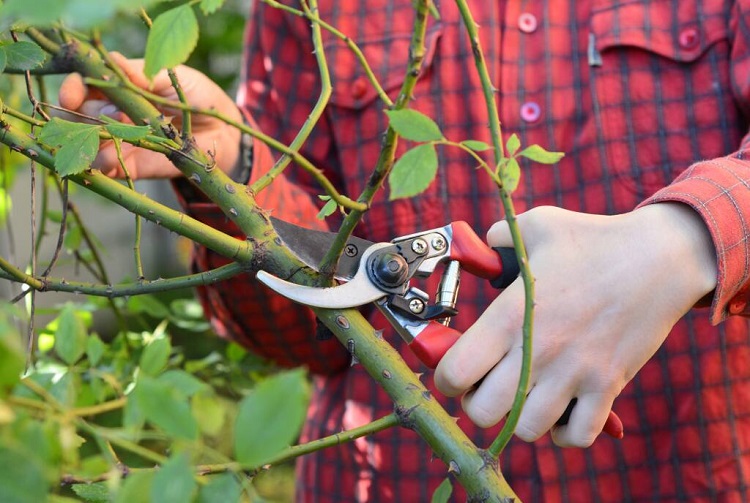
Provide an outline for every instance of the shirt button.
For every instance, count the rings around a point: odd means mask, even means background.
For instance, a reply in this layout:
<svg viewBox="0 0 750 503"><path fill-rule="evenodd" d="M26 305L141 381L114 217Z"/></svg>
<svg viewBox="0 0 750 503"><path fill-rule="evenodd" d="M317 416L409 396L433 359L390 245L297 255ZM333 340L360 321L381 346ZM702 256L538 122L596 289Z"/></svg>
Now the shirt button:
<svg viewBox="0 0 750 503"><path fill-rule="evenodd" d="M364 97L367 91L367 80L363 77L358 77L354 82L352 86L351 93L354 99L358 100Z"/></svg>
<svg viewBox="0 0 750 503"><path fill-rule="evenodd" d="M536 16L530 13L522 13L518 19L518 26L521 31L525 33L532 33L536 30L538 26L538 22Z"/></svg>
<svg viewBox="0 0 750 503"><path fill-rule="evenodd" d="M541 114L541 110L539 105L536 102L530 101L523 104L520 111L522 119L527 122L534 122L538 120Z"/></svg>
<svg viewBox="0 0 750 503"><path fill-rule="evenodd" d="M730 302L729 309L730 314L739 314L743 313L747 305L747 303L743 300L736 298Z"/></svg>
<svg viewBox="0 0 750 503"><path fill-rule="evenodd" d="M678 40L681 48L689 50L694 48L698 45L699 41L699 34L698 30L694 27L690 27L682 30L679 34Z"/></svg>

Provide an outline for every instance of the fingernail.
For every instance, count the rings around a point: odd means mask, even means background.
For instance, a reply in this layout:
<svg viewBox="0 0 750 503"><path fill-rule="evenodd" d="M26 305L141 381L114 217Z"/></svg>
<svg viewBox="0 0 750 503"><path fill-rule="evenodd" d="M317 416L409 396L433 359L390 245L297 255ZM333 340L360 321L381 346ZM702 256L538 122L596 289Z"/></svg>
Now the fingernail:
<svg viewBox="0 0 750 503"><path fill-rule="evenodd" d="M113 118L118 118L116 117L119 113L119 109L113 104L108 104L101 108L100 113L102 115L104 115Z"/></svg>

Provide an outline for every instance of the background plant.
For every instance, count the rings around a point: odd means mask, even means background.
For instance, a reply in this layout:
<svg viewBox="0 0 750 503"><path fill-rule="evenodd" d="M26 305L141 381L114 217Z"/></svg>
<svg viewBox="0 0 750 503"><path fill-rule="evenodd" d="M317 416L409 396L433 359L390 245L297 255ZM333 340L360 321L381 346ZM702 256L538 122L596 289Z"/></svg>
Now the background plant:
<svg viewBox="0 0 750 503"><path fill-rule="evenodd" d="M172 103L133 85L112 62L107 47L118 38L102 30L102 22L130 13L147 28L144 47L148 77L185 62L194 52L204 26L225 7L223 0L198 0L175 2L116 0L103 5L93 0L41 0L43 4L4 0L0 18L7 36L0 41L0 67L25 94L23 105L10 90L2 96L1 141L15 154L1 169L6 185L18 168L43 178L41 194L31 191L32 205L42 208L29 229L36 246L48 227L58 227L57 255L63 247L86 248L79 260L97 279L86 283L54 276L56 257L41 264L36 252L25 267L0 257L0 276L26 286L28 326L24 345L16 321L25 315L14 308L0 310L0 386L0 475L3 502L75 498L91 501L226 501L257 498L254 483L267 468L330 445L395 426L414 428L445 463L448 478L433 497L437 502L450 496L451 479L458 480L472 497L488 496L499 502L515 497L503 479L495 461L513 431L525 397L529 372L534 288L510 198L520 176L519 157L550 164L560 157L537 146L522 148L515 134L503 143L496 106L471 13L462 0L457 0L473 47L491 121L492 145L469 139L447 139L431 119L407 108L422 61L427 17L440 15L429 0L416 1L409 67L399 96L393 101L383 91L354 42L318 17L316 0L303 1L295 8L269 0L265 3L310 21L322 87L316 107L289 146L210 110L196 109L183 99ZM395 400L394 413L356 430L291 448L303 420L309 392L302 370L279 372L233 345L203 354L191 354L190 345L173 345L176 333L202 333L207 329L198 305L190 299L160 300L154 294L207 284L261 268L281 276L300 267L294 255L274 241L273 228L253 198L286 169L307 169L317 178L326 201L321 218L340 208L346 215L337 240L321 265L322 277L312 274L298 280L311 285L325 283L345 244L378 190L388 179L392 198L413 196L424 190L438 173L436 144L460 148L497 184L513 234L527 295L523 372L515 405L498 439L488 447L475 447L433 399L395 351L375 336L375 331L356 310L316 310L316 314L342 342L354 341L357 359ZM388 111L390 124L366 191L353 197L341 194L298 150L325 109L332 89L320 34L323 29L342 39L356 53ZM224 211L251 240L239 241L134 191L130 178L122 184L88 168L103 140L130 144L167 155L179 170ZM195 114L212 115L265 142L282 154L273 169L247 191L214 168L210 152L201 152L190 140L190 118ZM70 198L70 181L135 214L134 280L112 284L108 279L95 238L89 235ZM205 273L167 278L146 279L140 258L140 226L144 218L234 260L228 265ZM46 75L79 71L138 126L96 116L83 123L51 117ZM59 307L53 320L44 327L34 326L36 292L62 291L86 296ZM105 307L117 313L119 329L104 339L91 330L91 313ZM183 130L177 130L154 105L183 110ZM44 210L52 192L60 196L63 210L57 215ZM398 138L415 141L417 145L395 160ZM0 212L11 211L6 196ZM180 82L170 73L179 96Z"/></svg>

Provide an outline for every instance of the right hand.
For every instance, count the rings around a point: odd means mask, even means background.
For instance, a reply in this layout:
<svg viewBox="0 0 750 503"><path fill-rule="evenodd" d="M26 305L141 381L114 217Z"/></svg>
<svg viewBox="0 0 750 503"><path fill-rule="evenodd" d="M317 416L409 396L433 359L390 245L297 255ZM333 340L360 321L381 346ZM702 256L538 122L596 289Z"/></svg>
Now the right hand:
<svg viewBox="0 0 750 503"><path fill-rule="evenodd" d="M238 159L241 133L235 128L215 118L197 114L191 114L193 134L198 147L201 151L214 151L218 167L225 171L231 171ZM234 101L215 83L202 73L194 69L180 65L175 70L188 103L201 109L212 109L238 122L242 122L242 116ZM129 121L98 91L85 85L80 74L72 74L64 79L59 92L59 103L64 108L93 117L106 115L118 120ZM180 172L164 155L123 143L122 150L128 172L133 179L144 178L169 178L179 176ZM142 59L128 59L117 53L112 53L112 57L134 84L155 94L176 102L178 98L166 71L159 72L151 83L143 73L144 63ZM102 144L99 152L91 167L100 170L110 176L122 178L125 174L119 163L113 143L109 141ZM173 123L179 130L182 122L182 111L160 106L160 111L173 118Z"/></svg>

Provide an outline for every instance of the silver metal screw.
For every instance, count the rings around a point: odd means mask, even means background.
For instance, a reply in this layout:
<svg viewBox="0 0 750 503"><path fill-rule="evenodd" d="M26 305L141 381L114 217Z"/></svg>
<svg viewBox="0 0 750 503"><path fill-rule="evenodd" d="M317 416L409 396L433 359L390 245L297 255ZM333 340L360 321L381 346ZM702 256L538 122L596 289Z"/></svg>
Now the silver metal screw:
<svg viewBox="0 0 750 503"><path fill-rule="evenodd" d="M412 243L411 247L414 252L420 255L425 254L427 251L428 246L426 242L422 239L415 239Z"/></svg>
<svg viewBox="0 0 750 503"><path fill-rule="evenodd" d="M425 308L425 303L420 299L415 298L410 301L409 306L410 311L415 314L419 314L423 312Z"/></svg>
<svg viewBox="0 0 750 503"><path fill-rule="evenodd" d="M437 251L441 251L446 248L446 243L445 239L441 236L436 236L438 237L433 238L431 242L432 247Z"/></svg>
<svg viewBox="0 0 750 503"><path fill-rule="evenodd" d="M345 254L349 257L353 257L357 255L358 251L357 247L356 246L352 244L348 244L345 248Z"/></svg>

